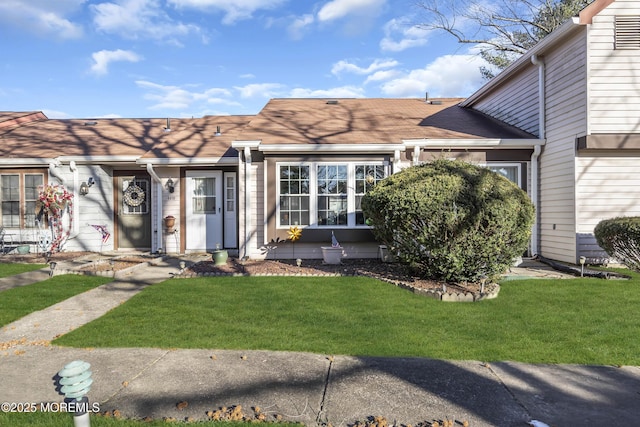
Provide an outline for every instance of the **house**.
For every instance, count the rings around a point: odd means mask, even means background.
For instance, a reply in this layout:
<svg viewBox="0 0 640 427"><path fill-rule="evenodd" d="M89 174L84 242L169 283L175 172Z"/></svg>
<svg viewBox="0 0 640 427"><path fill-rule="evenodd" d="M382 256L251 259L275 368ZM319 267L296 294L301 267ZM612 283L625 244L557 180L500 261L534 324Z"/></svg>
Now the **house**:
<svg viewBox="0 0 640 427"><path fill-rule="evenodd" d="M639 114L640 84L635 70L640 68L640 5L628 0L597 0L563 25L467 99L272 99L256 116L209 116L198 119L133 119L49 120L40 112L0 112L0 167L2 224L15 239L37 245L48 230L34 219L38 185L60 183L74 193L74 202L63 224L68 234L64 249L96 251L138 249L173 252L195 252L225 247L234 255L251 257L320 258L322 245L329 245L333 233L350 257L378 257L378 246L360 208L360 199L375 182L406 167L440 157L461 159L484 165L508 177L529 193L538 211L529 252L575 264L582 255L594 263L607 257L595 243L593 228L602 219L622 215L640 215L636 201L640 192L633 174L640 155ZM295 225L304 231L297 243L281 243ZM163 218L170 215L178 219L176 228L165 228Z"/></svg>
<svg viewBox="0 0 640 427"><path fill-rule="evenodd" d="M539 148L536 201L538 215L534 236L535 251L549 258L576 264L583 255L590 264L606 260L607 256L596 244L593 231L599 220L612 217L640 215L640 188L636 177L640 160L640 53L640 3L632 0L596 0L583 10L578 17L568 21L544 39L502 73L459 105L477 110L538 136L546 142Z"/></svg>

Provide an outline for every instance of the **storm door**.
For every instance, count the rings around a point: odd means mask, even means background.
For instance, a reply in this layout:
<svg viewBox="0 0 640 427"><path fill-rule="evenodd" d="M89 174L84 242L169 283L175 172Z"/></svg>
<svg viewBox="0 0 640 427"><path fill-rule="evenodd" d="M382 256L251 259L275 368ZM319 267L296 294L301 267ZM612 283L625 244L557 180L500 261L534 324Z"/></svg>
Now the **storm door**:
<svg viewBox="0 0 640 427"><path fill-rule="evenodd" d="M198 251L213 250L224 245L222 229L223 219L222 171L187 171L186 216L186 249L190 251Z"/></svg>

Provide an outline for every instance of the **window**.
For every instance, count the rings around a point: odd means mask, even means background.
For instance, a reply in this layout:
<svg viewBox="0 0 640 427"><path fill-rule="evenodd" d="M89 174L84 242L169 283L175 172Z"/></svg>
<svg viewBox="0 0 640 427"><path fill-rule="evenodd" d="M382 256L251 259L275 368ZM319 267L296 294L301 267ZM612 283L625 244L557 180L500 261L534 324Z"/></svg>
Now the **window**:
<svg viewBox="0 0 640 427"><path fill-rule="evenodd" d="M347 165L319 165L317 168L317 187L318 225L338 225L347 226L347 184L348 180L347 169Z"/></svg>
<svg viewBox="0 0 640 427"><path fill-rule="evenodd" d="M499 174L504 176L511 181L515 183L522 188L521 182L520 165L518 164L491 164L486 166L491 170Z"/></svg>
<svg viewBox="0 0 640 427"><path fill-rule="evenodd" d="M35 211L39 193L44 184L44 173L7 173L0 176L0 199L2 214L2 226L12 228L34 228L36 215Z"/></svg>
<svg viewBox="0 0 640 427"><path fill-rule="evenodd" d="M380 181L385 177L385 167L382 165L355 165L355 217L356 225L365 225L366 218L365 218L361 208L362 197Z"/></svg>
<svg viewBox="0 0 640 427"><path fill-rule="evenodd" d="M310 166L303 166L288 165L279 167L279 205L280 210L279 219L279 225L284 226L309 225L310 211Z"/></svg>
<svg viewBox="0 0 640 427"><path fill-rule="evenodd" d="M192 206L194 214L215 214L217 206L216 181L216 177L200 177L196 178L192 178L193 182L194 193L192 199L193 206Z"/></svg>
<svg viewBox="0 0 640 427"><path fill-rule="evenodd" d="M366 226L364 216L361 209L362 196L378 182L386 176L387 167L381 163L375 164L333 163L312 163L300 165L277 164L278 184L278 227L287 227L296 225L322 227L345 227Z"/></svg>

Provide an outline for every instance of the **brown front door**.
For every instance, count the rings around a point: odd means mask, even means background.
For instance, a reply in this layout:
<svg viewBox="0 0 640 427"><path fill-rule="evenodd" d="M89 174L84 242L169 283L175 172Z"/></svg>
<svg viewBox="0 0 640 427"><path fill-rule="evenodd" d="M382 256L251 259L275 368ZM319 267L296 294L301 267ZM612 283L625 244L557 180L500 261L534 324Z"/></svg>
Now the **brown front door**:
<svg viewBox="0 0 640 427"><path fill-rule="evenodd" d="M128 174L117 175L117 185L115 193L117 233L117 240L116 244L118 249L128 249L149 250L151 246L151 181L149 175L144 173Z"/></svg>

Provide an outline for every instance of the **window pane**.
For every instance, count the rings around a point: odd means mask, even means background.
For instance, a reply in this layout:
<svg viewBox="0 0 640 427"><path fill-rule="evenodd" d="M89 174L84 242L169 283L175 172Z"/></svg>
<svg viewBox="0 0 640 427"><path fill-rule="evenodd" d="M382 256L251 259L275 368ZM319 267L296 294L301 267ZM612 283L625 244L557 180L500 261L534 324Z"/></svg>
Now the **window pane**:
<svg viewBox="0 0 640 427"><path fill-rule="evenodd" d="M518 176L517 178L518 166L489 166L489 169L505 177L514 183L518 183Z"/></svg>
<svg viewBox="0 0 640 427"><path fill-rule="evenodd" d="M308 225L309 195L309 166L279 166L279 175L280 179L279 186L280 190L279 207L279 225L283 226Z"/></svg>
<svg viewBox="0 0 640 427"><path fill-rule="evenodd" d="M361 208L361 204L362 196L372 189L380 181L386 177L385 168L383 165L356 165L355 170L356 174L355 179L355 203L356 225L365 225L366 218L365 218Z"/></svg>

